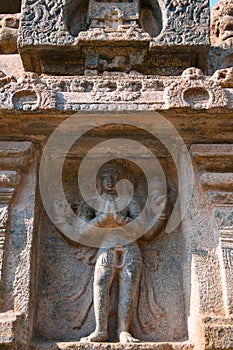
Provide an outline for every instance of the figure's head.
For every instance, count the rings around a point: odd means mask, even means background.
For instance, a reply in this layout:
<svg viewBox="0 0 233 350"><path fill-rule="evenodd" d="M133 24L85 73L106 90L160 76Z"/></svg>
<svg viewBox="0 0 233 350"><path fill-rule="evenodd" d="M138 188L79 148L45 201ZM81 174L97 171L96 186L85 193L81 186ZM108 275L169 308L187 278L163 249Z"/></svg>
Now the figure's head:
<svg viewBox="0 0 233 350"><path fill-rule="evenodd" d="M98 179L100 183L101 192L110 193L116 193L116 185L123 177L123 171L118 163L114 162L110 162L104 165L103 165L99 172L98 177Z"/></svg>
<svg viewBox="0 0 233 350"><path fill-rule="evenodd" d="M212 12L211 27L211 41L213 46L221 46L225 44L233 43L233 0L221 0L220 2L215 5Z"/></svg>
<svg viewBox="0 0 233 350"><path fill-rule="evenodd" d="M94 213L93 208L92 208L85 202L83 203L82 203L79 213L80 217L87 220L90 220L94 218Z"/></svg>

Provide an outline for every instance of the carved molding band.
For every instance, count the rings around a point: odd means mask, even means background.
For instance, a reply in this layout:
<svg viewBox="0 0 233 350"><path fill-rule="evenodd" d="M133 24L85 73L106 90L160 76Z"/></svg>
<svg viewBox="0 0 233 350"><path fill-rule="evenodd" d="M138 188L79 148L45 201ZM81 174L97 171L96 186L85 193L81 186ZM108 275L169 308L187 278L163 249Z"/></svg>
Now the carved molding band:
<svg viewBox="0 0 233 350"><path fill-rule="evenodd" d="M216 77L211 78L205 77L199 69L193 68L189 68L183 72L181 77L163 79L158 77L154 77L150 76L145 78L141 75L102 76L88 77L40 77L36 74L28 73L17 79L8 77L3 77L0 90L0 105L2 110L15 110L26 112L39 110L52 111L58 110L67 111L87 110L91 109L96 110L138 109L155 109L155 106L159 110L178 108L206 109L213 108L231 107L229 99L225 89L221 85L221 81L216 81Z"/></svg>

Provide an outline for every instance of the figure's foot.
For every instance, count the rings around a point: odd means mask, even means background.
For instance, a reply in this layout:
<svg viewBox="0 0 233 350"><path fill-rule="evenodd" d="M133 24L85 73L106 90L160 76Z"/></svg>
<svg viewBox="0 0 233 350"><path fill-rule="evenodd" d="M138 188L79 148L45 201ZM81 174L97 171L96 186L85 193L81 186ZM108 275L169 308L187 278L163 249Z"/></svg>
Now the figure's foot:
<svg viewBox="0 0 233 350"><path fill-rule="evenodd" d="M140 342L140 340L133 337L130 333L125 331L121 331L120 333L119 331L119 341L122 343L136 343Z"/></svg>
<svg viewBox="0 0 233 350"><path fill-rule="evenodd" d="M80 341L81 342L103 342L107 341L108 337L108 334L105 332L94 331L94 332L89 335L89 336L81 338Z"/></svg>

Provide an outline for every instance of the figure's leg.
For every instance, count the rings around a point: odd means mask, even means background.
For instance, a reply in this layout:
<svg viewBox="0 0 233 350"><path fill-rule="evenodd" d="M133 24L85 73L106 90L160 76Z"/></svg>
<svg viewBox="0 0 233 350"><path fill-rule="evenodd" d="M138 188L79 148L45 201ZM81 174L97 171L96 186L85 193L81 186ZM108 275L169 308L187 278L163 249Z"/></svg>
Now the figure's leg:
<svg viewBox="0 0 233 350"><path fill-rule="evenodd" d="M142 267L141 260L137 261L132 261L125 265L120 274L119 289L118 319L118 329L119 341L124 343L129 342L139 342L139 340L134 338L129 332L129 328L134 308L140 281L141 275L141 271Z"/></svg>
<svg viewBox="0 0 233 350"><path fill-rule="evenodd" d="M99 342L106 341L108 337L107 329L108 325L109 300L109 295L110 289L114 276L115 271L113 267L101 266L97 265L95 269L94 280L94 290L93 292L94 308L96 324L96 328L95 331L85 338L81 338L81 341L90 342Z"/></svg>

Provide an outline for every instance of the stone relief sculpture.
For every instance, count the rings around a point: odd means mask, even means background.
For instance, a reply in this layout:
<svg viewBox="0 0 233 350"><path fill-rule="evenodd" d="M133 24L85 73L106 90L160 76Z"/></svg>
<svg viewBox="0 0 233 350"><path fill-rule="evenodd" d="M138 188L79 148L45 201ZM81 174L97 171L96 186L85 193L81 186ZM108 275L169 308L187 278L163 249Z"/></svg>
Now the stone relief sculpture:
<svg viewBox="0 0 233 350"><path fill-rule="evenodd" d="M212 13L211 28L211 38L212 44L213 46L228 45L232 44L233 38L233 14L232 10L233 6L233 1L231 0L223 0L219 2L221 3L217 3L214 8Z"/></svg>
<svg viewBox="0 0 233 350"><path fill-rule="evenodd" d="M118 30L118 27L124 25L132 27L133 26L140 26L143 30L147 32L153 37L157 36L161 32L162 28L162 15L159 3L158 1L141 1L137 0L131 1L103 1L90 0L89 3L88 17L88 21L90 28L103 27L111 28L114 30ZM115 25L112 24L115 22Z"/></svg>
<svg viewBox="0 0 233 350"><path fill-rule="evenodd" d="M84 342L101 342L109 340L108 327L108 321L110 301L110 291L114 278L118 279L117 322L117 336L119 341L123 343L139 342L140 340L134 337L130 331L130 325L135 308L139 314L141 309L137 304L137 298L139 290L140 281L149 288L153 289L149 276L145 277L145 267L151 265L157 264L157 261L151 261L151 256L144 259L138 241L134 241L125 245L116 244L114 247L100 247L98 250L90 247L84 247L80 246L77 250L77 255L79 260L85 260L87 264L93 267L86 279L86 283L82 290L79 290L70 297L73 302L77 301L93 285L93 298L96 329L89 335L80 340ZM93 234L95 227L109 228L109 231L113 227L122 227L129 222L133 220L139 215L141 211L139 199L133 198L129 204L122 210L118 210L116 200L117 196L116 185L124 176L123 169L118 163L110 162L105 165L100 169L97 180L99 184L100 194L105 201L109 210L107 214L94 209L85 200L80 206L78 214L83 221L83 224L81 228L82 234L88 234L89 228ZM149 209L153 214L162 203L163 209L161 215L154 226L150 231L146 232L142 239L144 242L149 241L159 234L166 218L165 212L166 200L163 189L163 185L155 178L153 190L149 197L151 205ZM81 328L89 311L92 299L83 306L83 315L78 315L79 328ZM158 312L159 316L163 313L162 309L156 304L156 300L152 298L150 302L153 306L153 312ZM59 221L59 213L65 209L55 205L56 214ZM138 319L139 324L147 330L143 320ZM146 213L143 219L146 220L149 213ZM144 312L139 316L144 318ZM150 294L154 296L154 292ZM149 327L151 331L151 325Z"/></svg>
<svg viewBox="0 0 233 350"><path fill-rule="evenodd" d="M233 42L233 11L232 13L233 5L233 0L220 0L214 7L212 13L210 29L210 37L212 46L209 55L207 65L207 73L210 75L214 74L217 70L231 68L233 61L233 50L232 46Z"/></svg>
<svg viewBox="0 0 233 350"><path fill-rule="evenodd" d="M93 293L96 324L96 330L87 337L80 340L85 341L106 341L108 337L107 329L108 319L109 291L115 274L119 271L119 282L118 319L118 334L120 342L137 342L138 339L133 338L129 331L129 327L133 310L141 273L142 257L137 242L134 242L126 246L116 246L113 248L100 248L98 253L95 267L94 282L94 289ZM116 183L123 177L118 168L110 164L110 168L106 168L100 173L102 195L105 199L109 206L112 206L113 212L109 214L100 213L95 211L84 202L82 206L81 216L85 219L87 226L91 225L103 227L122 226L132 219L136 218L140 211L139 205L135 199L124 211L119 212L115 206L115 200L117 195L116 188Z"/></svg>

